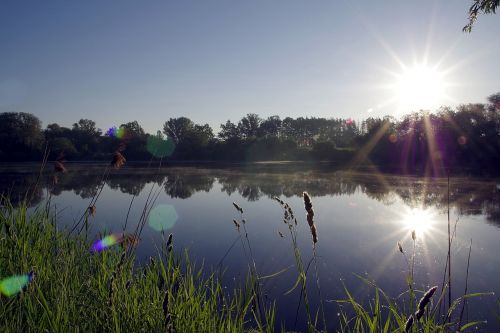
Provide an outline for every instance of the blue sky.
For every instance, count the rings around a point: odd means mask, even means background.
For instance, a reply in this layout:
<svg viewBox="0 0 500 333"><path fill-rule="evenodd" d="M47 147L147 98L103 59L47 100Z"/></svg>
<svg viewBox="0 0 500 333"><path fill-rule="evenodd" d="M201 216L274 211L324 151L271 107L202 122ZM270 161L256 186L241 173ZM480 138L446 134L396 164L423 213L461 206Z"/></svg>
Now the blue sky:
<svg viewBox="0 0 500 333"><path fill-rule="evenodd" d="M400 63L409 66L426 58L429 66L439 65L439 70L445 72L446 94L439 104L453 105L470 102L484 102L487 96L500 91L500 60L500 16L481 16L470 35L463 32L470 0L419 1L204 1L39 1L5 0L0 3L0 112L20 111L33 113L43 121L43 126L55 121L67 127L81 118L93 119L103 129L136 119L148 132L156 132L169 117L186 116L198 123L208 123L216 129L228 119L236 122L247 113L253 112L265 117L273 115L287 116L348 117L358 120L368 117L396 114L397 105L390 102L396 93L386 85L396 82L392 73L401 73Z"/></svg>

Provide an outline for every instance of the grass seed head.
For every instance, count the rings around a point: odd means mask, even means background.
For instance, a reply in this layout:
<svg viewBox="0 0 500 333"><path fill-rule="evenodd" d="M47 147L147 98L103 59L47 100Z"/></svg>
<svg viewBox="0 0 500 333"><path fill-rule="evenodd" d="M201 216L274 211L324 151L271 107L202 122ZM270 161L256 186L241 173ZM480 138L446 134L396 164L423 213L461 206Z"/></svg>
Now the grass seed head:
<svg viewBox="0 0 500 333"><path fill-rule="evenodd" d="M313 243L317 243L318 239L316 226L314 224L314 213L311 199L308 193L307 192L303 192L303 194L304 206L307 213L307 216L306 216L308 224L310 227L311 232L313 240Z"/></svg>
<svg viewBox="0 0 500 333"><path fill-rule="evenodd" d="M398 240L397 245L399 250L403 255L404 253L403 248L400 242Z"/></svg>
<svg viewBox="0 0 500 333"><path fill-rule="evenodd" d="M412 326L414 321L414 319L413 315L410 315L410 316L406 322L405 327L405 333L410 332Z"/></svg>
<svg viewBox="0 0 500 333"><path fill-rule="evenodd" d="M93 218L95 215L96 211L96 207L94 204L93 206L89 206L88 208L88 212Z"/></svg>
<svg viewBox="0 0 500 333"><path fill-rule="evenodd" d="M430 301L430 300L437 289L439 287L435 286L428 290L420 300L419 303L418 308L423 311L425 307Z"/></svg>
<svg viewBox="0 0 500 333"><path fill-rule="evenodd" d="M164 297L162 306L164 315L167 319L167 315L169 314L169 295L168 291L166 292Z"/></svg>
<svg viewBox="0 0 500 333"><path fill-rule="evenodd" d="M420 320L424 313L424 310L422 309L420 309L415 312L415 316L417 321Z"/></svg>
<svg viewBox="0 0 500 333"><path fill-rule="evenodd" d="M243 213L243 209L237 204L234 202L232 203L236 210L240 212L241 214Z"/></svg>
<svg viewBox="0 0 500 333"><path fill-rule="evenodd" d="M168 236L167 245L166 243L167 247L171 245L173 241L173 234L172 233Z"/></svg>
<svg viewBox="0 0 500 333"><path fill-rule="evenodd" d="M117 150L114 154L110 164L116 169L118 169L125 164L126 160L124 156L118 151Z"/></svg>
<svg viewBox="0 0 500 333"><path fill-rule="evenodd" d="M54 171L57 172L63 173L67 171L67 170L64 165L61 161L55 161L54 164Z"/></svg>

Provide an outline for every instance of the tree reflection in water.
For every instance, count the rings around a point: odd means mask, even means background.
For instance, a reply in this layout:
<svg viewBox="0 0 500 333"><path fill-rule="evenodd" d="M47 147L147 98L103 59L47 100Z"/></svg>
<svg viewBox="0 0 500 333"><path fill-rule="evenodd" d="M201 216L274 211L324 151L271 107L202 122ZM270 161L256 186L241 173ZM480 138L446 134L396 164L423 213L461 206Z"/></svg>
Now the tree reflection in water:
<svg viewBox="0 0 500 333"><path fill-rule="evenodd" d="M167 167L160 170L156 168L129 167L119 170L113 170L106 179L106 185L111 189L125 194L139 195L149 183L154 183L163 186L165 193L172 198L188 199L197 192L210 192L216 183L220 186L220 190L228 195L237 193L251 202L276 196L292 197L301 195L306 189L313 197L349 195L359 191L371 198L388 204L398 197L411 208L432 208L442 212L447 209L448 198L447 179L441 178L428 178L342 171L308 170L298 170L237 168L211 169L188 167ZM450 208L455 208L459 214L466 215L484 214L489 222L500 227L500 181L480 178L452 177L450 181ZM43 173L30 205L36 205L41 202L48 191L55 197L66 191L72 191L83 199L91 198L98 190L102 177L103 167L71 165L67 173L59 175L57 185L53 181L52 172ZM0 193L9 196L14 206L20 203L27 192L36 182L39 171L35 168L24 168L19 171L8 168L0 171Z"/></svg>

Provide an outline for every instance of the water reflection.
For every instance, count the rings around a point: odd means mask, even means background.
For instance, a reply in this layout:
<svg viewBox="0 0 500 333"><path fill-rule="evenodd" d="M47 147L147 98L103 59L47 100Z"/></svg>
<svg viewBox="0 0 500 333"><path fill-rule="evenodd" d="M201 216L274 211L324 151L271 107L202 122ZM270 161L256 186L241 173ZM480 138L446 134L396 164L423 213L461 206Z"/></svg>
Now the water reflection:
<svg viewBox="0 0 500 333"><path fill-rule="evenodd" d="M447 209L448 191L446 179L427 179L376 174L378 175L343 172L326 172L321 170L288 172L268 170L261 172L246 168L230 169L163 168L159 173L157 168L128 167L121 170L111 172L105 181L107 186L124 194L137 195L149 184L154 183L163 186L165 193L171 198L187 199L199 192L210 192L215 184L220 184L220 191L229 195L237 193L249 201L257 201L264 197L269 198L280 196L288 198L301 195L302 191L307 190L313 197L351 195L358 191L370 198L388 204L399 198L411 208L424 210L430 207L442 212ZM500 184L494 181L472 178L451 178L449 198L452 209L456 208L461 215L486 215L486 220L500 227ZM50 173L43 174L39 185L33 193L32 206L43 200L43 193L49 191L56 197L65 191L72 191L83 199L90 198L97 192L102 181L102 167L73 165L68 172L59 176L58 184L54 184ZM3 170L0 182L0 193L8 194L16 205L37 181L37 175L34 169L25 169L18 172ZM428 219L424 216L414 216L416 220Z"/></svg>
<svg viewBox="0 0 500 333"><path fill-rule="evenodd" d="M422 237L429 233L433 230L433 227L436 222L435 218L437 214L433 209L417 208L410 208L406 207L399 220L403 228L411 232L415 232L417 236Z"/></svg>
<svg viewBox="0 0 500 333"><path fill-rule="evenodd" d="M93 235L132 232L139 222L149 193L160 194L152 207L137 250L138 258L146 260L157 251L157 245L164 241L161 234L175 233L177 249L189 248L190 254L209 265L218 265L224 257L228 286L249 268L239 245L227 252L238 233L232 221L240 216L231 205L234 200L243 207L257 264L263 276L294 264L287 231L283 227L282 212L275 200L267 199L277 196L290 203L299 221L300 235L299 241L305 259L311 256L311 237L305 218L302 192L307 190L313 198L319 233L318 251L321 257L321 284L327 300L339 299L344 296L340 278L351 288L363 295L367 293L352 277L352 273L366 274L374 278L394 296L406 288L406 263L396 247L398 240L407 253L416 252L416 280L420 286L434 284L442 280L447 250L446 217L448 193L454 222L458 214L464 222L459 226L455 240L453 268L459 278L454 289L464 292L460 282L465 273L466 251L470 238L474 238L473 265L470 282L472 291L499 291L496 279L499 273L497 230L484 222L500 227L500 188L496 180L451 177L449 191L446 179L426 179L414 177L321 170L254 168L243 167L219 169L184 167L148 168L127 166L119 170L112 170L106 178L96 215L91 218L90 231ZM58 214L62 225L66 220L71 226L88 206L88 200L101 188L104 166L86 165L68 165L68 172L59 175L59 182L54 185L51 172L43 173L31 204L36 205L52 194L55 203L62 212ZM266 280L269 297L277 300L280 317L294 322L297 294L283 295L297 280L291 269L276 279ZM23 198L27 189L37 182L38 171L37 167L0 170L0 193L10 193L11 198ZM333 303L327 303L327 310L333 314L338 310ZM416 230L416 242L411 239L411 230ZM128 230L121 229L123 221L128 221ZM487 303L478 312L489 308ZM475 316L488 319L488 315Z"/></svg>

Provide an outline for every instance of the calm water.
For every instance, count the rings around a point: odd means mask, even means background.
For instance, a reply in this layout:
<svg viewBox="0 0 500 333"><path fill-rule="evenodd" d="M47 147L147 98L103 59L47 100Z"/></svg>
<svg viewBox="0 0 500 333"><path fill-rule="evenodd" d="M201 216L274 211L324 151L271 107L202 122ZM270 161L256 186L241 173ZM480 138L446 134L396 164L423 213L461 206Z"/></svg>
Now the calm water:
<svg viewBox="0 0 500 333"><path fill-rule="evenodd" d="M126 229L134 231L149 193L157 193L158 197L142 234L137 253L142 262L155 255L162 240L161 229L174 234L175 249L189 248L191 257L209 267L215 268L238 236L232 220L240 217L232 205L233 200L244 209L244 217L259 273L266 276L294 264L290 238L282 219L283 213L278 203L270 198L277 196L290 204L299 220L299 241L304 260L311 258L311 236L306 222L301 193L307 190L312 197L319 237L317 248L321 289L326 302L326 315L331 329L336 328L338 307L333 301L344 297L343 283L358 297L366 298L372 295L354 274L371 277L392 296L396 297L405 290L406 262L395 246L399 240L407 251L412 252L411 229L417 229L416 281L419 290L442 283L447 250L447 180L394 176L375 173L367 174L333 171L323 168L261 165L250 167L216 168L175 167L149 168L128 166L120 170L111 171L96 206L96 215L91 220L90 230L92 234L122 231L129 206L133 199ZM453 293L458 296L463 293L469 244L472 238L472 250L469 277L469 292L493 291L496 295L472 300L469 307L469 319L486 319L488 324L480 327L480 331L499 331L500 327L495 318L500 315L500 306L496 304L500 290L500 179L452 178L450 182L450 216L453 226L457 221L456 236L452 248ZM67 173L59 175L57 184L53 186L53 173L43 173L34 201L40 204L52 193L52 202L56 208L61 226L70 227L86 208L93 194L98 190L104 167L97 165L69 165ZM292 268L279 276L265 281L264 290L268 299L277 299L278 319L285 321L288 328L293 329L299 290L283 295L295 283L296 271ZM21 197L29 186L37 182L38 168L25 165L0 167L0 192L9 192L12 198ZM221 263L226 269L225 284L229 289L246 272L248 263L238 242ZM317 303L317 293L311 278L310 297ZM299 316L299 324L305 321Z"/></svg>

